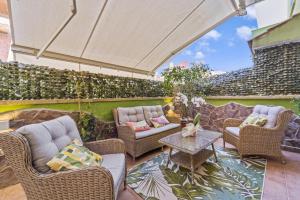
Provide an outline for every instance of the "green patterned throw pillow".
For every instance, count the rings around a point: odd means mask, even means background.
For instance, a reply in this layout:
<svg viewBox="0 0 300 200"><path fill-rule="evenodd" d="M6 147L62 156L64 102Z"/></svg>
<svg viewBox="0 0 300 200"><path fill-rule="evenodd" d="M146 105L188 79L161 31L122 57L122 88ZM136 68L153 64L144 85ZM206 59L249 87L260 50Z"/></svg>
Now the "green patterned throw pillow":
<svg viewBox="0 0 300 200"><path fill-rule="evenodd" d="M247 125L252 125L262 127L267 123L267 117L264 115L255 114L251 114L251 115L247 117L243 123L239 126L241 128L245 127Z"/></svg>
<svg viewBox="0 0 300 200"><path fill-rule="evenodd" d="M61 171L73 169L80 169L89 166L100 166L102 162L102 156L91 151L76 141L73 141L73 143L65 147L50 160L47 164L53 171Z"/></svg>

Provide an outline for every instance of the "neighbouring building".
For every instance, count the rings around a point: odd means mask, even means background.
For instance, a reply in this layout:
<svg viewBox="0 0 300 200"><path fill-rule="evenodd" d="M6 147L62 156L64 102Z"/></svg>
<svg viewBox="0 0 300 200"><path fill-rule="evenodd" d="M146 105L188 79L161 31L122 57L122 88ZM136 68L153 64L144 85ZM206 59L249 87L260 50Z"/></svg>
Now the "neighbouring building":
<svg viewBox="0 0 300 200"><path fill-rule="evenodd" d="M11 41L11 36L10 32L8 14L7 5L7 1L5 0L0 0L0 60L4 61L8 61L7 60L9 56L9 53Z"/></svg>

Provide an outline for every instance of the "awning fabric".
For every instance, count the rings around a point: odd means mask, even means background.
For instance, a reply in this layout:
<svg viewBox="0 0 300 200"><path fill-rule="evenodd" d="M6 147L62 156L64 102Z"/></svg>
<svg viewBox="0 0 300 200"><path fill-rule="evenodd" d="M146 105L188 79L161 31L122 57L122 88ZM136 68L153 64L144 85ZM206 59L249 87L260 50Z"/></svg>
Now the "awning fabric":
<svg viewBox="0 0 300 200"><path fill-rule="evenodd" d="M143 74L153 74L155 70L172 56L228 18L237 14L239 9L239 5L247 5L256 1L226 0L87 0L28 0L24 1L16 0L10 0L9 5L13 43L12 48L16 58L22 58L21 54L26 54L34 56L48 43L64 22L65 25L41 55L41 57L55 59L92 66L100 66L118 70ZM76 6L76 11L70 19L71 11L74 2Z"/></svg>

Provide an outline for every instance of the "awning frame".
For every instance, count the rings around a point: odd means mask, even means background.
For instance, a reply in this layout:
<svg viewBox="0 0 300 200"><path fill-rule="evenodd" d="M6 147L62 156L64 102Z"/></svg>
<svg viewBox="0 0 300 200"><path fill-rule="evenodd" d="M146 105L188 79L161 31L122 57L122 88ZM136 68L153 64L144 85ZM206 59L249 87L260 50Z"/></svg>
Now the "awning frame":
<svg viewBox="0 0 300 200"><path fill-rule="evenodd" d="M156 75L152 72L151 74L151 72L139 69L130 68L125 66L121 66L103 62L73 56L47 51L45 51L41 57L58 60L75 63L82 64L90 65L90 66L107 68L117 70L129 72L133 73L137 73L147 75ZM36 56L39 49L12 44L11 46L11 50L15 53L19 53L32 56Z"/></svg>
<svg viewBox="0 0 300 200"><path fill-rule="evenodd" d="M42 57L74 63L90 65L90 66L107 68L122 71L147 75L155 76L155 70L168 60L174 55L213 29L231 17L237 15L245 14L245 10L246 0L239 0L239 4L238 6L236 0L230 0L235 12L232 13L224 17L224 18L201 33L174 50L157 65L151 71L138 69L137 66L124 66L88 59L82 57L89 43L95 29L100 19L105 7L107 0L105 2L102 8L99 13L98 17L94 24L92 31L89 36L85 44L80 56L74 56L48 51L46 50L62 31L63 29L68 23L76 13L76 0L71 0L75 5L71 11L72 15L68 18L58 30L50 39L41 49L37 49L20 45L16 45L14 39L15 39L13 31L13 24L11 12L11 0L8 0L8 7L11 24L10 23L13 42L11 48L15 58L15 53L19 53L33 56ZM185 19L189 17L201 4L207 0L203 0L184 18L164 37L162 39L151 51L147 53L137 65L140 63L162 42L183 23ZM254 4L255 3L262 0L253 0Z"/></svg>

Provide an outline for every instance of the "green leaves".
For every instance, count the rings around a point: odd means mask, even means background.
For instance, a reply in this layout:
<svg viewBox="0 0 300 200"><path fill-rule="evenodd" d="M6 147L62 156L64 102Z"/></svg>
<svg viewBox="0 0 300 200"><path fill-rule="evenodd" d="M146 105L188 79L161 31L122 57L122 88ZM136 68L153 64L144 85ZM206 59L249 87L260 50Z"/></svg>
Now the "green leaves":
<svg viewBox="0 0 300 200"><path fill-rule="evenodd" d="M37 99L75 99L79 97L84 99L101 98L116 98L139 97L151 97L166 96L167 92L163 87L162 82L156 81L125 77L119 77L100 74L96 74L82 71L82 72L67 70L61 70L40 66L30 65L26 65L19 63L4 63L0 61L0 100Z"/></svg>
<svg viewBox="0 0 300 200"><path fill-rule="evenodd" d="M94 141L96 136L92 134L95 132L96 124L96 120L95 116L91 113L81 112L83 113L80 113L79 119L77 123L79 127L81 137L84 142L89 141Z"/></svg>
<svg viewBox="0 0 300 200"><path fill-rule="evenodd" d="M230 199L234 200L243 199L260 199L262 192L262 188L266 162L265 160L257 157L250 157L241 162L237 152L233 150L224 150L218 147L217 151L219 160L217 164L210 159L201 166L195 173L195 184L192 184L191 174L190 170L179 166L171 162L168 167L165 166L165 162L167 158L167 154L162 154L152 159L137 166L129 172L127 180L130 187L140 194L143 199L166 199L170 200L177 199L181 200L204 199Z"/></svg>
<svg viewBox="0 0 300 200"><path fill-rule="evenodd" d="M205 94L204 88L203 86L207 84L207 78L211 73L211 71L208 65L198 64L191 64L193 65L189 68L184 68L180 66L178 66L171 68L166 69L163 73L164 81L164 87L168 92L169 90L170 95L180 92L186 94L190 100L193 96L200 96L204 94ZM199 87L197 86L201 86L201 90Z"/></svg>

